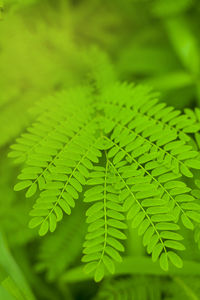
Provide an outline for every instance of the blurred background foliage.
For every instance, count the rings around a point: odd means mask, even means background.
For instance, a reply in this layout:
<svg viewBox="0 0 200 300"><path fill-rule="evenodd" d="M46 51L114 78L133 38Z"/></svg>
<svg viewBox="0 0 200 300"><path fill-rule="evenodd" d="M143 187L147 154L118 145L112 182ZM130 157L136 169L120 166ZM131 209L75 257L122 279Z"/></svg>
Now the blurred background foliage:
<svg viewBox="0 0 200 300"><path fill-rule="evenodd" d="M194 0L42 0L0 0L0 180L0 300L26 299L30 300L89 299L134 299L138 300L155 299L200 299L200 278L197 273L190 271L190 276L186 276L155 274L154 269L149 274L145 272L139 276L134 274L109 279L98 285L89 280L85 280L77 277L76 280L66 280L67 271L80 265L81 247L84 234L84 207L78 206L73 215L64 219L54 234L49 234L44 238L38 237L36 231L28 229L29 212L32 204L30 199L25 199L23 193L15 193L13 190L19 166L11 164L7 157L9 146L23 129L31 123L37 113L37 105L42 99L52 95L57 91L92 81L93 75L99 78L99 85L114 78L123 81L141 83L146 83L161 93L161 100L179 109L194 108L200 106L200 0ZM147 256L135 232L130 230L127 255L133 257ZM192 237L186 234L187 251L185 255L196 262L200 261L200 252ZM197 241L200 234L200 229L196 231Z"/></svg>

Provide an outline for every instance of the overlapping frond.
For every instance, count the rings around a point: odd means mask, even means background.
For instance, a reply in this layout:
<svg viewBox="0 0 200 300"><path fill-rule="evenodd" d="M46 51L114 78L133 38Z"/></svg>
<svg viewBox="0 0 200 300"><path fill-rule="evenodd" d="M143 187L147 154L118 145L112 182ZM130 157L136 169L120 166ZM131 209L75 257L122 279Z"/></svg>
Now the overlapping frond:
<svg viewBox="0 0 200 300"><path fill-rule="evenodd" d="M108 152L108 158L111 166L120 181L120 198L122 201L124 209L127 213L127 219L132 220L132 228L138 228L138 234L143 236L143 243L147 248L147 252L152 255L153 262L159 258L161 267L166 270L168 269L168 259L178 267L182 267L182 259L176 254L175 250L184 250L185 248L181 242L183 239L182 235L176 232L180 229L177 223L177 215L176 208L169 196L164 193L161 187L158 183L152 180L151 176L145 173L144 168L139 168L136 162L131 163L124 159L125 155L123 152L116 151L116 143ZM173 180L171 189L180 182ZM193 201L193 196L187 195L192 199ZM111 145L110 140L109 145ZM106 146L108 147L108 142Z"/></svg>
<svg viewBox="0 0 200 300"><path fill-rule="evenodd" d="M165 187L163 183L178 179L183 175L189 178L193 176L192 169L200 169L200 161L198 156L198 152L193 150L192 146L183 141L181 133L186 136L184 132L191 132L198 131L199 123L195 124L193 119L189 119L185 121L180 122L175 119L166 111L165 104L160 103L156 104L157 100L154 99L150 100L146 97L147 102L143 104L144 95L137 95L137 102L133 97L128 101L133 103L133 109L128 108L124 103L122 106L117 105L105 104L105 115L107 122L105 129L106 134L110 134L110 138L114 145L113 156L117 154L121 159L126 156L128 160L137 164L140 169L162 188L163 192L168 194L171 199L176 203L174 196L181 194L190 192L189 188L182 183L180 187L178 182L174 187ZM167 189L180 188L168 193ZM133 88L132 95L134 90Z"/></svg>
<svg viewBox="0 0 200 300"><path fill-rule="evenodd" d="M200 161L198 157L198 152L193 150L192 146L187 144L187 137L186 133L192 133L198 130L200 124L195 124L193 119L186 116L179 116L180 113L171 109L166 110L165 105L161 103L157 104L157 99L151 98L151 95L144 95L145 90L139 87L137 89L129 88L129 97L128 97L126 88L123 96L124 85L121 90L118 94L110 97L106 94L102 96L103 102L102 109L104 109L105 115L103 119L103 126L105 134L104 138L109 149L108 156L124 184L125 189L131 198L125 205L128 211L128 218L133 219L133 227L139 227L139 234L144 234L143 242L147 249L148 253L152 253L153 261L160 257L160 264L163 269L168 269L168 258L179 267L183 266L181 260L173 250L184 250L184 246L179 242L183 239L181 235L174 232L179 229L178 223L180 216L184 226L192 230L195 222L200 223L199 204L195 202L195 198L191 193L191 189L185 184L181 178L182 176L193 177L192 169L200 169Z"/></svg>

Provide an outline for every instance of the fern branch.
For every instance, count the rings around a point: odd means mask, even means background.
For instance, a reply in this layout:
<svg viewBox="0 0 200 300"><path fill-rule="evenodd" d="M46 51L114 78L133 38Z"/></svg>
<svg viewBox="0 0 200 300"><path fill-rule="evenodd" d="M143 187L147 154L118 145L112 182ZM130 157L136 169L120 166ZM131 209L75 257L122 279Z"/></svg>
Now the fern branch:
<svg viewBox="0 0 200 300"><path fill-rule="evenodd" d="M106 229L108 229L107 218L107 206L106 202L107 202L106 196L107 190L107 182L108 170L109 162L106 156L106 165L105 169L104 186L104 191L103 204L104 216L105 230L105 234L103 247L100 259L98 263L98 265L101 264L101 263L103 259L107 243L108 230Z"/></svg>
<svg viewBox="0 0 200 300"><path fill-rule="evenodd" d="M59 206L60 201L63 197L63 194L65 191L70 182L70 181L74 176L75 171L76 171L82 162L87 156L89 152L94 146L95 145L90 145L86 152L76 164L73 169L71 173L60 192L57 199L54 204L52 208L47 215L43 220L41 224L41 228L43 226L44 228L44 223L47 222L47 221L51 215L55 210L58 204ZM71 214L70 205L67 210L66 208L66 213ZM50 231L54 231L56 229L54 225L53 228L55 229ZM51 182L48 183L51 184ZM97 141L98 143L98 140Z"/></svg>
<svg viewBox="0 0 200 300"><path fill-rule="evenodd" d="M132 85L118 84L111 87L109 85L109 90L105 90L102 96L102 106L105 111L106 106L112 107L113 112L113 106L117 106L120 111L124 107L128 108L132 113L132 115L138 115L141 117L145 116L149 121L153 121L155 125L159 123L162 127L164 123L167 128L175 131L184 142L191 140L187 134L188 133L194 133L199 131L200 127L199 120L198 122L197 118L188 113L184 115L180 116L181 112L176 110L172 107L166 107L166 103L158 103L157 94L153 93L149 88L142 86L133 87Z"/></svg>
<svg viewBox="0 0 200 300"><path fill-rule="evenodd" d="M115 269L113 261L121 262L121 256L119 255L119 251L124 251L124 246L117 240L122 240L127 237L120 231L127 228L126 224L123 222L124 218L123 213L123 208L118 197L118 192L113 185L117 183L117 177L111 173L109 166L109 162L106 154L105 156L106 160L105 167L95 167L96 172L90 174L91 179L87 180L89 185L93 185L97 184L97 187L89 189L85 194L85 202L98 202L94 204L87 210L86 215L88 216L87 221L90 225L88 228L88 234L86 237L86 241L84 244L84 255L82 260L87 263L85 267L86 273L94 273L95 281L100 281L104 276L105 268L111 273L113 274Z"/></svg>
<svg viewBox="0 0 200 300"><path fill-rule="evenodd" d="M120 179L124 184L124 185L129 193L133 198L137 204L138 204L140 208L144 213L147 219L153 228L157 235L159 240L160 240L161 243L166 254L167 252L167 250L164 244L163 240L160 235L157 229L156 228L156 227L152 221L150 217L147 213L143 207L137 199L134 194L129 187L126 182L117 170L116 168L110 160L109 163L115 171L117 175L118 175Z"/></svg>
<svg viewBox="0 0 200 300"><path fill-rule="evenodd" d="M168 151L162 148L158 145L157 144L152 142L147 138L141 134L134 131L126 126L122 126L124 125L119 122L116 122L117 126L118 125L125 130L126 130L130 133L134 134L137 137L141 139L145 142L150 145L152 149L157 149L157 151L162 153L163 156L169 156L172 161L176 161L176 165L181 165L184 169L188 167L179 159L174 155L169 152L171 151ZM194 151L190 153L193 157L197 157L198 156L198 152ZM194 175L188 173L187 172L188 176L189 177ZM111 122L111 119L110 120ZM191 148L192 150L192 147Z"/></svg>
<svg viewBox="0 0 200 300"><path fill-rule="evenodd" d="M176 206L177 206L184 216L185 219L183 219L182 220L184 225L190 229L193 229L193 225L192 224L189 220L187 215L184 210L175 199L167 190L152 174L141 165L143 164L141 164L126 151L121 147L115 143L110 139L108 137L104 136L104 138L112 142L114 146L118 148L119 149L127 155L133 161L137 164L139 168L143 170L144 172L145 173L161 188L164 192L165 193L172 199ZM186 219L188 221L185 222L184 220ZM194 201L194 198L193 199Z"/></svg>

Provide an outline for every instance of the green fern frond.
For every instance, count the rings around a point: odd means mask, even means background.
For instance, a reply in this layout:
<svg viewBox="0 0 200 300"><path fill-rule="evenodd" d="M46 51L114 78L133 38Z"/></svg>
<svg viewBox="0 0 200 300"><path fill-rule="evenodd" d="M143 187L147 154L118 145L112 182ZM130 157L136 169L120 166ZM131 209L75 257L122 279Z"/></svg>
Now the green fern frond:
<svg viewBox="0 0 200 300"><path fill-rule="evenodd" d="M75 199L78 199L79 195L82 191L82 187L86 182L85 178L88 173L88 169L93 169L93 163L98 163L98 157L102 155L95 147L95 133L97 126L94 116L94 109L90 105L90 99L83 89L80 94L78 89L75 93L69 93L66 99L66 93L53 100L57 102L57 107L51 105L51 101L49 110L40 116L38 122L29 129L30 134L23 135L13 147L15 149L10 154L10 156L24 157L26 154L26 166L18 177L21 181L15 185L15 190L21 190L27 188L26 197L31 197L39 190L39 196L30 214L33 218L30 222L30 227L33 228L40 225L39 235L45 235L49 229L52 233L56 227L56 223L62 219L63 213L71 214L71 210L75 205ZM74 105L69 105L71 101ZM87 106L85 103L87 99Z"/></svg>
<svg viewBox="0 0 200 300"><path fill-rule="evenodd" d="M116 170L123 181L126 189L132 197L132 201L126 205L129 211L128 218L133 218L133 227L141 226L138 233L144 234L144 245L147 246L147 251L153 255L155 261L160 255L160 264L163 269L168 269L168 257L177 266L182 267L182 262L175 252L168 251L168 249L177 250L184 250L184 246L178 240L182 240L182 236L170 231L179 229L176 224L179 220L180 216L184 226L190 229L194 228L192 221L200 222L200 215L198 212L200 208L199 204L194 203L195 199L190 193L191 189L184 182L177 180L183 176L190 177L194 176L190 169L200 169L200 162L198 158L198 152L193 150L191 146L187 145L188 139L186 133L193 133L199 129L199 124L194 124L194 119L188 118L188 116L179 117L180 112L175 111L171 108L166 116L166 111L165 104L157 104L157 99L150 99L150 96L144 97L144 90L140 87L133 89L129 86L129 98L126 89L123 98L123 85L118 97L113 93L114 97L107 98L107 94L102 96L103 102L102 109L104 109L103 125L106 136L104 138L112 144L108 153L108 157L112 159L112 164L117 166ZM136 98L133 97L135 92Z"/></svg>
<svg viewBox="0 0 200 300"><path fill-rule="evenodd" d="M123 152L118 152L114 157L113 162L109 162L121 181L121 197L124 203L124 210L129 212L127 214L127 219L132 220L132 228L138 228L138 234L143 235L143 242L144 246L147 246L147 252L152 255L153 261L156 261L160 256L160 264L163 269L168 270L168 258L178 267L182 267L182 262L179 256L173 250L183 250L186 248L179 242L184 238L179 234L175 232L180 229L176 222L174 210L174 205L170 206L170 199L164 196L162 190L158 185L151 181L151 177L146 175L143 169L138 169L138 164L127 164L127 161L118 159L125 156ZM111 148L108 153L108 157L112 158L113 151L116 147L116 143L114 148Z"/></svg>
<svg viewBox="0 0 200 300"><path fill-rule="evenodd" d="M86 213L87 218L86 222L90 224L88 228L88 233L86 236L86 240L84 244L84 254L82 261L87 263L85 267L86 273L95 272L95 281L100 281L104 276L105 268L111 273L113 274L115 269L114 261L121 262L122 259L119 253L124 251L124 245L118 240L122 240L126 239L126 235L122 231L128 227L124 222L125 218L123 212L124 211L121 198L120 197L120 189L117 187L120 183L119 178L112 168L109 161L106 156L106 167L95 167L93 172L90 173L90 178L87 182L87 185L94 186L85 192L84 202L93 204L88 209Z"/></svg>
<svg viewBox="0 0 200 300"><path fill-rule="evenodd" d="M148 87L136 86L109 82L107 87L99 85L95 90L85 87L62 93L44 102L38 110L42 112L37 121L15 144L10 155L26 162L26 166L19 176L20 182L15 186L15 190L27 189L26 196L30 197L37 193L37 199L30 214L33 218L28 225L32 228L39 226L39 235L45 235L48 231L54 232L57 224L63 217L63 212L70 215L85 186L85 194L84 203L92 202L92 206L88 208L86 215L86 221L89 225L85 243L83 260L86 264L85 269L88 273L93 272L96 281L100 281L106 272L114 273L114 261L120 262L122 258L119 253L124 251L124 245L119 241L126 238L124 231L126 225L124 218L125 212L133 227L138 229L138 234L143 236L143 243L154 262L159 260L161 268L168 271L169 261L178 268L182 268L182 259L176 252L186 249L182 243L183 235L178 232L180 218L185 228L192 230L200 221L200 207L195 191L190 183L200 168L200 162L199 153L194 146L194 135L199 133L200 125L198 115L186 109L185 114L158 102L157 94L152 92Z"/></svg>
<svg viewBox="0 0 200 300"><path fill-rule="evenodd" d="M137 119L145 122L146 128L154 125L155 124L169 131L168 133L172 133L176 134L179 139L184 142L188 142L190 138L189 134L198 132L200 128L199 119L194 113L192 115L191 110L185 110L186 114L181 114L181 111L177 110L170 106L170 107L163 103L158 103L158 94L151 91L151 89L147 87L142 86L138 86L134 88L132 85L122 84L116 84L104 90L102 96L101 108L108 113L108 117L114 117L113 113L117 114L117 110L119 111L122 106L124 109L124 114L127 114L127 117L131 118L131 113L133 118L137 116ZM124 117L120 115L121 119ZM198 115L198 110L196 110L196 111Z"/></svg>

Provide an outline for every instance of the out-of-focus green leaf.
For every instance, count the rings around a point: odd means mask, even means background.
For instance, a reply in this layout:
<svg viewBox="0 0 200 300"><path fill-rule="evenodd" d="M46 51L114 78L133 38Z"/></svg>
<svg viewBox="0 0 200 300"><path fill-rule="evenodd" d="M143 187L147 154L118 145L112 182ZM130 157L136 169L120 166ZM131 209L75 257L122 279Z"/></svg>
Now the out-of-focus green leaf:
<svg viewBox="0 0 200 300"><path fill-rule="evenodd" d="M185 18L181 17L176 17L174 18L170 18L165 21L166 28L170 39L174 48L176 52L183 64L189 72L190 71L194 76L200 73L200 63L199 50L197 40L192 32L188 23Z"/></svg>
<svg viewBox="0 0 200 300"><path fill-rule="evenodd" d="M0 265L1 285L3 288L5 290L11 295L15 297L14 299L21 300L35 300L35 298L27 283L25 278L23 274L10 253L2 234L0 234Z"/></svg>

